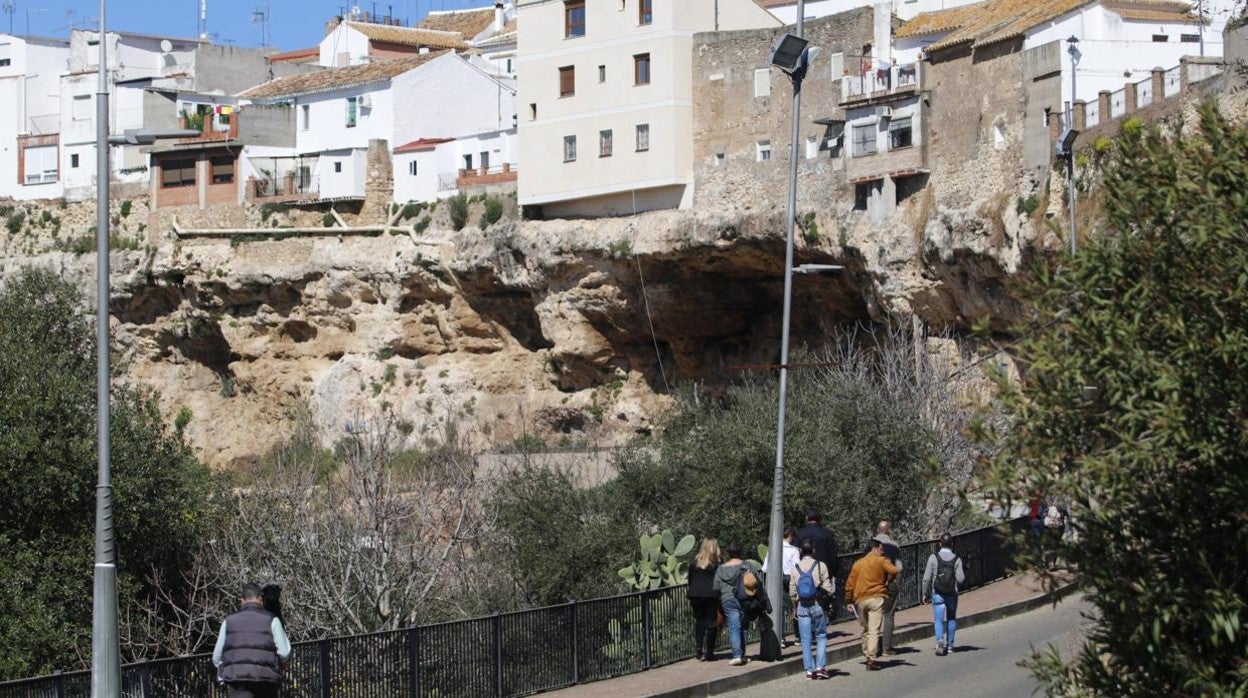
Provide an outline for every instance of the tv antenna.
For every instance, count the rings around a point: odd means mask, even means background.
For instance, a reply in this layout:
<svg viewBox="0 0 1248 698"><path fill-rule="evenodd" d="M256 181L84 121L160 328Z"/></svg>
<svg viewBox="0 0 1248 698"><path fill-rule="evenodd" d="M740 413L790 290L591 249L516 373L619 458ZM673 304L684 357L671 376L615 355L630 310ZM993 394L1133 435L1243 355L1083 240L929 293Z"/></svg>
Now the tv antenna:
<svg viewBox="0 0 1248 698"><path fill-rule="evenodd" d="M267 48L269 45L269 32L270 10L267 4L262 8L257 8L253 10L251 17L251 23L260 27L261 39L260 48Z"/></svg>
<svg viewBox="0 0 1248 698"><path fill-rule="evenodd" d="M197 19L197 23L198 37L202 40L209 39L207 17L207 0L199 0L199 9Z"/></svg>
<svg viewBox="0 0 1248 698"><path fill-rule="evenodd" d="M4 13L8 14L9 18L9 34L13 34L14 17L16 10L16 3L12 0L5 0L1 6Z"/></svg>

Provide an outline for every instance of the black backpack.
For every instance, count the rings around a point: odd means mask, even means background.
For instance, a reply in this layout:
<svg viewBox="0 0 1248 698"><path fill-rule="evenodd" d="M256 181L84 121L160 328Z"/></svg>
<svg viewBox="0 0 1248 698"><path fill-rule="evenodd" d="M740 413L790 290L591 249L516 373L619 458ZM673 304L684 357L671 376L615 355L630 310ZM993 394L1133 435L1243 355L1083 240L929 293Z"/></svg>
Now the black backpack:
<svg viewBox="0 0 1248 698"><path fill-rule="evenodd" d="M943 596L956 593L956 566L959 559L955 554L952 560L947 561L937 554L937 569L933 584L934 591Z"/></svg>

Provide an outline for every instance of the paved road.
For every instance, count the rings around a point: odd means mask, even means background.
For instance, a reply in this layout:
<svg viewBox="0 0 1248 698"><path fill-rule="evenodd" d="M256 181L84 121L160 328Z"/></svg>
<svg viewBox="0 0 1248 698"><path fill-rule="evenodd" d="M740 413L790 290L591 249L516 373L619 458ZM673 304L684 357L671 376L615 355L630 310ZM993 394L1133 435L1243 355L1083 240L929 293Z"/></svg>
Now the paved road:
<svg viewBox="0 0 1248 698"><path fill-rule="evenodd" d="M1047 606L1039 610L957 632L958 652L942 658L934 654L934 640L925 640L906 647L880 672L868 672L859 660L832 665L827 669L834 674L832 680L812 681L800 675L770 682L729 694L737 698L759 698L783 695L852 695L887 694L891 698L945 696L981 696L997 698L1029 698L1038 686L1028 671L1016 663L1030 654L1033 643L1038 648L1051 644L1067 654L1074 648L1080 626L1087 622L1080 616L1091 607L1079 597L1070 597L1055 608Z"/></svg>

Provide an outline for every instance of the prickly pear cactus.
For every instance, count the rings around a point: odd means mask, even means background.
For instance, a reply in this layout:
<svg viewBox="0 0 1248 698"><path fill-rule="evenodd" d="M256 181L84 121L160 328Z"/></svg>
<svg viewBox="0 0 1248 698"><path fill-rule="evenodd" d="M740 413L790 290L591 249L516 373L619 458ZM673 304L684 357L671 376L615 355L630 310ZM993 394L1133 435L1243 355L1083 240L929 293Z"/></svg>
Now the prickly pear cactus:
<svg viewBox="0 0 1248 698"><path fill-rule="evenodd" d="M686 583L688 574L688 563L681 560L692 552L695 541L693 535L686 535L678 541L670 530L665 530L660 533L651 535L641 534L639 544L639 559L632 564L619 570L618 575L631 589L639 591L649 590Z"/></svg>

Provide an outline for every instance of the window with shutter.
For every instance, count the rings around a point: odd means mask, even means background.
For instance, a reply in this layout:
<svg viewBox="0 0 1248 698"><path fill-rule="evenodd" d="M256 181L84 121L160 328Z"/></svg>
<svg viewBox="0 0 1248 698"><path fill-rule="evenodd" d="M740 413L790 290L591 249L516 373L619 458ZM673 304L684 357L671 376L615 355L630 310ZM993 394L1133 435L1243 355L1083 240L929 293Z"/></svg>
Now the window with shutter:
<svg viewBox="0 0 1248 698"><path fill-rule="evenodd" d="M559 68L559 93L560 97L566 97L575 95L575 66L565 66Z"/></svg>
<svg viewBox="0 0 1248 698"><path fill-rule="evenodd" d="M581 37L585 36L586 27L585 16L585 4L584 0L567 0L565 3L565 38Z"/></svg>

